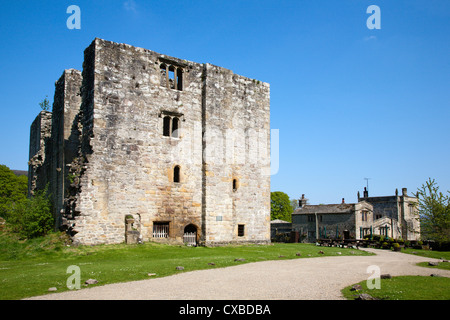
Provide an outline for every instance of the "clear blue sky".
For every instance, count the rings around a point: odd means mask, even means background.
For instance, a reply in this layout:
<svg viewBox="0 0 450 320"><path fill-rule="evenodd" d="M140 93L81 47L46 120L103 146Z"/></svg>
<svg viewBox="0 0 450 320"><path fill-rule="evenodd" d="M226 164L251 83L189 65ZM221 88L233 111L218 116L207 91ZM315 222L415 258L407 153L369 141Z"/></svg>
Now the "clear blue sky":
<svg viewBox="0 0 450 320"><path fill-rule="evenodd" d="M278 173L271 177L271 191L284 191L293 199L305 193L311 204L340 202L343 197L349 202L356 202L356 191L362 191L368 177L370 196L392 195L397 188L407 187L409 192L414 191L430 177L435 178L443 191L450 190L450 0L399 1L363 0L322 1L318 0L268 1L239 0L151 1L147 0L85 1L2 1L0 8L0 94L1 98L0 161L12 169L27 170L29 127L40 109L38 104L47 94L52 104L55 82L66 68L82 69L83 51L96 37L141 47L165 54L201 63L207 62L230 69L239 74L271 83L271 127L280 131L280 164ZM77 4L81 10L81 30L69 30L66 25L68 5ZM367 29L366 20L371 16L365 11L372 3L381 9L381 29Z"/></svg>

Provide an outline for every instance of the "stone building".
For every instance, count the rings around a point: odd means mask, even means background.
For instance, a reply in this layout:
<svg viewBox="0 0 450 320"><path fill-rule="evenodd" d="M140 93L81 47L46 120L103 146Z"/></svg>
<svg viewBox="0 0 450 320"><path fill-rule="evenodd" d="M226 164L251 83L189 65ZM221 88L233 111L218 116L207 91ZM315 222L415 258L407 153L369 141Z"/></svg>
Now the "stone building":
<svg viewBox="0 0 450 320"><path fill-rule="evenodd" d="M307 200L303 195L299 202L299 207L292 213L292 229L299 232L303 237L305 242L314 242L318 239L329 238L352 239L362 239L365 235L370 234L373 221L373 207L370 203L363 201L356 203L346 203L343 198L341 204L331 204L307 205Z"/></svg>
<svg viewBox="0 0 450 320"><path fill-rule="evenodd" d="M184 242L187 238L204 245L217 245L229 243L270 243L270 88L269 84L235 74L230 70L209 64L202 64L167 56L145 49L112 42L96 38L85 51L82 72L73 69L65 70L55 85L55 95L52 113L41 112L31 126L29 174L31 179L30 193L48 183L54 204L57 227L70 233L75 242L85 244L135 242L137 238L146 241Z"/></svg>
<svg viewBox="0 0 450 320"><path fill-rule="evenodd" d="M292 223L290 222L278 219L276 219L271 221L271 239L276 239L274 238L278 235L276 234L289 234L292 230Z"/></svg>
<svg viewBox="0 0 450 320"><path fill-rule="evenodd" d="M402 193L400 196L396 188L394 196L386 196L370 197L366 188L364 188L363 197L360 197L360 193L357 194L358 200L367 202L373 205L373 233L388 236L394 238L401 238L404 240L420 240L420 223L418 219L418 198L407 195L407 188L402 188Z"/></svg>
<svg viewBox="0 0 450 320"><path fill-rule="evenodd" d="M294 211L292 215L292 229L299 232L305 236L307 242L313 242L321 238L362 239L369 234L386 236L391 238L407 240L420 240L420 224L418 220L417 210L418 198L407 195L407 189L403 187L401 196L396 189L394 196L369 197L368 192L365 188L362 198L359 192L357 193L358 202L353 204L346 204L343 198L341 204L308 205L303 194L299 202L299 208Z"/></svg>

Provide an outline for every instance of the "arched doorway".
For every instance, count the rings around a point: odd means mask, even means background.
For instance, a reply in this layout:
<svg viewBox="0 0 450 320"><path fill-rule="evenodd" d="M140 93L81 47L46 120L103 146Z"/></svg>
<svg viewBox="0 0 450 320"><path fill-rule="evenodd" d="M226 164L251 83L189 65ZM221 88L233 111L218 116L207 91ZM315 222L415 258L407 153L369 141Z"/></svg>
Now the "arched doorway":
<svg viewBox="0 0 450 320"><path fill-rule="evenodd" d="M191 223L184 228L184 232L183 241L186 245L195 246L197 246L197 227Z"/></svg>

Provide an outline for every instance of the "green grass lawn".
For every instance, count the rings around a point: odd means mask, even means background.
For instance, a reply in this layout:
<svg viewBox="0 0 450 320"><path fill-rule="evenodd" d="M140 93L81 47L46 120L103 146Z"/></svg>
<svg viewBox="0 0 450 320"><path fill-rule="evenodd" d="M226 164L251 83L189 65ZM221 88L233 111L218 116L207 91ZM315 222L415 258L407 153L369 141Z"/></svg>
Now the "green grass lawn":
<svg viewBox="0 0 450 320"><path fill-rule="evenodd" d="M341 291L347 299L354 299L358 294L365 293L382 300L450 300L450 278L442 277L420 276L400 276L389 279L381 279L381 289L368 289L365 281L358 283L363 289L359 291L350 291L352 286L347 287ZM450 252L444 251L436 251L417 249L403 248L400 252L438 259L450 260ZM438 266L429 266L427 261L416 264L423 267L436 268L450 270L450 262L440 262Z"/></svg>
<svg viewBox="0 0 450 320"><path fill-rule="evenodd" d="M402 249L402 253L412 254L426 257L444 260L450 261L450 252L448 251L434 251L430 250L412 249L408 248L406 249ZM417 264L418 266L441 269L450 270L450 263L448 262L439 262L439 266L430 266L429 267L428 262L422 262Z"/></svg>
<svg viewBox="0 0 450 320"><path fill-rule="evenodd" d="M67 268L73 264L81 268L81 288L86 280L91 278L98 280L98 285L102 285L120 282L149 279L148 273L155 273L155 277L164 277L175 273L195 270L226 267L244 263L269 260L303 258L329 256L337 256L339 251L342 255L371 255L366 252L352 249L320 247L310 244L292 244L278 243L262 246L255 245L241 246L207 247L194 247L167 245L148 242L140 245L124 245L126 244L70 247L66 246L57 233L44 238L25 241L20 241L4 234L0 233L0 299L19 299L32 296L47 294L50 287L56 287L58 292L69 290L66 283L68 278L73 274L67 272ZM184 266L184 271L177 271L176 266ZM246 260L243 262L233 261L238 258ZM302 256L296 256L299 251ZM325 254L320 254L321 249Z"/></svg>
<svg viewBox="0 0 450 320"><path fill-rule="evenodd" d="M368 289L365 280L357 284L362 285L362 290L356 291L350 291L352 286L347 287L341 291L345 298L352 300L359 294L366 293L381 300L450 300L450 278L444 277L418 276L400 276L389 279L381 279L380 289Z"/></svg>

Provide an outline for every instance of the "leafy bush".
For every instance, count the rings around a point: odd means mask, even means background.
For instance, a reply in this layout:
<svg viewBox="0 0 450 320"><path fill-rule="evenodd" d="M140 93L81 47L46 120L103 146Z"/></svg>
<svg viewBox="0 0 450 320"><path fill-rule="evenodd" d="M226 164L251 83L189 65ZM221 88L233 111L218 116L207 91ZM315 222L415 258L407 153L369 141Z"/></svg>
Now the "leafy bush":
<svg viewBox="0 0 450 320"><path fill-rule="evenodd" d="M34 196L21 201L18 201L13 204L11 204L7 210L6 220L10 226L12 231L26 238L32 238L45 235L54 229L54 219L51 212L51 203L47 195L47 189L44 190L36 192Z"/></svg>
<svg viewBox="0 0 450 320"><path fill-rule="evenodd" d="M0 165L0 216L5 217L8 210L14 203L25 200L27 195L28 180L26 176L16 176L8 167L4 165Z"/></svg>
<svg viewBox="0 0 450 320"><path fill-rule="evenodd" d="M437 251L450 251L450 241L439 241L433 242L435 241L431 242L430 241L430 246L432 250Z"/></svg>

